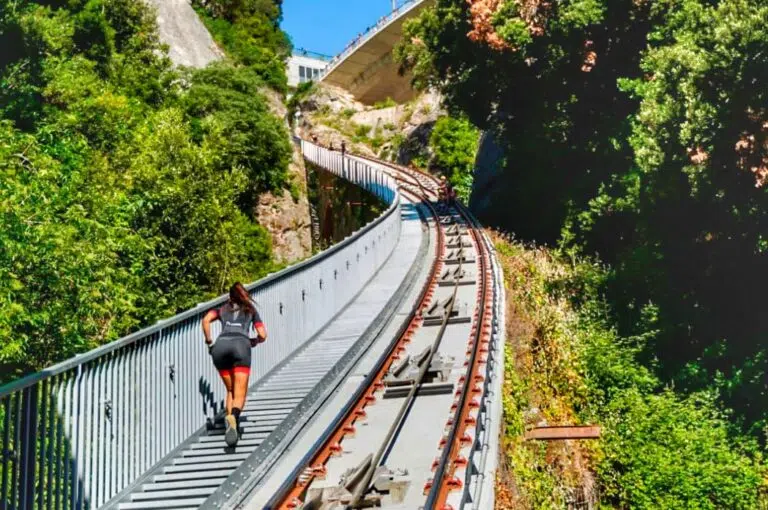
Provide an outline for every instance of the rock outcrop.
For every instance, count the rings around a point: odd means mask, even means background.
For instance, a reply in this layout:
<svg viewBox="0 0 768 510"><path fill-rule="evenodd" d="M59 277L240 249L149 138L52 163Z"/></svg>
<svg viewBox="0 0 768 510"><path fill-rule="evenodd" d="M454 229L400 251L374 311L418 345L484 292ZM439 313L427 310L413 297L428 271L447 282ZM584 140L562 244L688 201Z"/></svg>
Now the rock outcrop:
<svg viewBox="0 0 768 510"><path fill-rule="evenodd" d="M189 0L145 0L156 9L158 26L161 41L169 46L169 56L175 65L201 68L216 60L223 58L224 54L218 47L210 34L192 7Z"/></svg>
<svg viewBox="0 0 768 510"><path fill-rule="evenodd" d="M311 225L310 209L307 194L306 172L303 156L298 147L294 144L292 159L289 169L289 176L294 190L299 192L294 194L284 189L281 194L263 193L259 198L256 213L259 223L271 233L273 247L273 255L278 263L292 263L308 257L312 252ZM265 88L260 91L265 97L272 113L279 118L286 119L287 109L280 95L271 89Z"/></svg>
<svg viewBox="0 0 768 510"><path fill-rule="evenodd" d="M308 257L312 251L310 210L306 192L306 182L303 158L298 150L294 150L292 163L289 168L294 185L302 190L295 198L288 190L283 190L282 194L264 193L260 196L256 211L259 223L271 233L273 247L273 254L277 262L284 263L292 263Z"/></svg>
<svg viewBox="0 0 768 510"><path fill-rule="evenodd" d="M343 139L350 149L361 154L380 157L407 164L415 157L424 154L427 149L429 137L436 120L445 113L440 104L440 96L430 92L422 94L409 103L382 108L367 106L355 100L353 96L344 90L325 84L317 84L315 91L300 104L302 119L300 126L301 135L306 137L317 136L318 142L324 145L334 144L337 148Z"/></svg>
<svg viewBox="0 0 768 510"><path fill-rule="evenodd" d="M482 221L488 225L498 225L499 218L503 216L503 212L506 207L508 198L504 191L504 176L501 170L501 165L504 155L502 149L496 140L492 132L485 132L481 138L476 159L472 190L469 199L470 210Z"/></svg>

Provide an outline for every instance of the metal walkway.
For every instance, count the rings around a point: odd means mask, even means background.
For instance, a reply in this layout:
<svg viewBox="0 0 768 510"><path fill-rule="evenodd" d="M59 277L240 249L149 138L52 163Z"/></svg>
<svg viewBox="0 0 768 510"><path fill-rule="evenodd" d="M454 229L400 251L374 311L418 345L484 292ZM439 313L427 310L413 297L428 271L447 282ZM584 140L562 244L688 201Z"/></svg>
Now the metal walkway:
<svg viewBox="0 0 768 510"><path fill-rule="evenodd" d="M389 319L392 304L401 298L398 292L405 284L407 274L423 263L424 230L415 206L407 201L401 205L402 228L400 240L389 260L350 304L321 332L284 363L263 379L249 393L243 415L241 440L235 448L227 448L223 443L224 425L221 418L191 437L106 507L122 510L151 510L164 508L187 509L198 508L210 498L227 500L242 481L235 478L237 470L251 476L251 467L273 452L276 438L285 434L293 436L295 426L307 422L319 404L316 400L319 390L331 390L350 363L343 358L364 342L372 324ZM160 416L157 426L163 424ZM243 466L251 458L249 466Z"/></svg>

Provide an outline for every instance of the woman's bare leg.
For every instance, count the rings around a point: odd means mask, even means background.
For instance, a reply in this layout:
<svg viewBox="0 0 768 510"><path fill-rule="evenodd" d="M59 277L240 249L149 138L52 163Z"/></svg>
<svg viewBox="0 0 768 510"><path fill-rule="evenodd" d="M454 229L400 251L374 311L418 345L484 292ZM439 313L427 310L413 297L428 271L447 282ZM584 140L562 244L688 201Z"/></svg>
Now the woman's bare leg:
<svg viewBox="0 0 768 510"><path fill-rule="evenodd" d="M249 372L243 371L235 371L234 376L233 404L232 407L242 410L244 408L248 386L249 378Z"/></svg>
<svg viewBox="0 0 768 510"><path fill-rule="evenodd" d="M232 413L233 404L234 400L234 383L232 373L219 372L227 392L226 397L226 414L228 415Z"/></svg>

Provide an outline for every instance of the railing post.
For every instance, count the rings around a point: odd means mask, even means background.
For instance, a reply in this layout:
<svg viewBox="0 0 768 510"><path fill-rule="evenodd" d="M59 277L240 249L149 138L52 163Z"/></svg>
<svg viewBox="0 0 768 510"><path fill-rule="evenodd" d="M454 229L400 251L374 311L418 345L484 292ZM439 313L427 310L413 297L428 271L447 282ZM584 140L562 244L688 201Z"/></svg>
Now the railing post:
<svg viewBox="0 0 768 510"><path fill-rule="evenodd" d="M33 510L35 501L36 451L38 420L38 385L34 385L25 389L23 393L23 414L21 422L21 457L20 490L19 509Z"/></svg>

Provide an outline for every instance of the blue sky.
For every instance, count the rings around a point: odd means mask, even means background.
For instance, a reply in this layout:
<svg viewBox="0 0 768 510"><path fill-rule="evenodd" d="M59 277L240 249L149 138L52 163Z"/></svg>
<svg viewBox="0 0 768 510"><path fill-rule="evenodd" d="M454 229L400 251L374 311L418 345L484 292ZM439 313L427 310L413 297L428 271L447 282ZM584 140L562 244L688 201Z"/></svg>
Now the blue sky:
<svg viewBox="0 0 768 510"><path fill-rule="evenodd" d="M289 34L295 47L332 55L339 53L356 35L375 23L382 16L391 11L392 0L283 0L283 29ZM398 0L399 5L403 0Z"/></svg>

